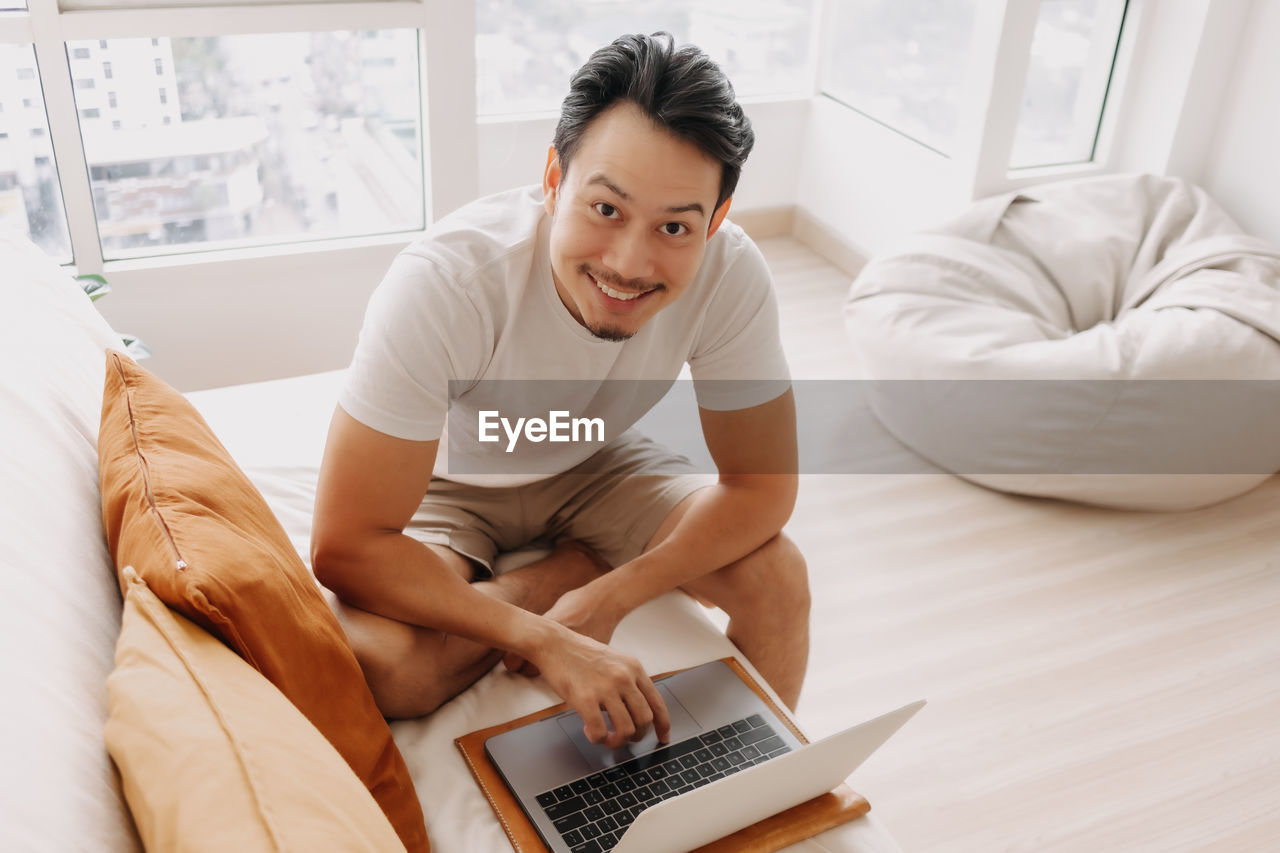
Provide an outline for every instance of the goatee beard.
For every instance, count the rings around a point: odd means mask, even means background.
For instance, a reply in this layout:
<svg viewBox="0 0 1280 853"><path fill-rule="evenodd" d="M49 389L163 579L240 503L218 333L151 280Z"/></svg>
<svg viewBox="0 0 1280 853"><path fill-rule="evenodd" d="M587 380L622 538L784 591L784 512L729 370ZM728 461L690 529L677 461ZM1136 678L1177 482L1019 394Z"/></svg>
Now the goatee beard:
<svg viewBox="0 0 1280 853"><path fill-rule="evenodd" d="M616 327L602 326L597 327L587 326L588 330L595 338L611 342L621 342L629 339L634 336L635 332L630 332Z"/></svg>

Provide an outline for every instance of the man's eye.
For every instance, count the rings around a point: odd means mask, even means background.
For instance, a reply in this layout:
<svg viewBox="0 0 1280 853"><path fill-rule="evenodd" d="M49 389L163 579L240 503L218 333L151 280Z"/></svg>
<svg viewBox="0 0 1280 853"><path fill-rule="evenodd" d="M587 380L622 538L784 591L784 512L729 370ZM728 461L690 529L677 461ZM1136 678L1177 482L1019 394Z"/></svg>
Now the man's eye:
<svg viewBox="0 0 1280 853"><path fill-rule="evenodd" d="M682 223L676 222L670 222L662 226L663 232L670 236L681 236L689 232L688 227Z"/></svg>
<svg viewBox="0 0 1280 853"><path fill-rule="evenodd" d="M594 205L595 210L601 215L607 218L613 219L618 217L618 212L615 207L607 203L599 202Z"/></svg>

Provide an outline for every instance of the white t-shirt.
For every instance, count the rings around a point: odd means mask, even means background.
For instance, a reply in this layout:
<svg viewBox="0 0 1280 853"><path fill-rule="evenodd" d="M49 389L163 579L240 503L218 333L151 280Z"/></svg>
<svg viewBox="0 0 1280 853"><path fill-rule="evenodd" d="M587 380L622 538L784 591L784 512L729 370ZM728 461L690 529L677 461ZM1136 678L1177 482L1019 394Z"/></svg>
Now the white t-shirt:
<svg viewBox="0 0 1280 853"><path fill-rule="evenodd" d="M723 410L745 408L772 400L789 388L789 373L782 349L771 277L761 253L741 229L726 220L709 242L701 267L689 288L624 342L600 340L575 320L556 293L548 252L550 218L543 207L541 187L535 186L482 198L447 216L397 256L371 299L339 403L351 417L384 434L416 441L442 439L435 473L453 480L488 485L528 482L574 467L603 445L592 441L541 442L535 449L542 455L536 464L503 477L466 473L494 469L468 457L503 449L509 436L497 427L498 444L477 444L481 412L500 406L525 413L554 398L556 407L585 418L600 417L606 443L633 425L689 365L700 407Z"/></svg>

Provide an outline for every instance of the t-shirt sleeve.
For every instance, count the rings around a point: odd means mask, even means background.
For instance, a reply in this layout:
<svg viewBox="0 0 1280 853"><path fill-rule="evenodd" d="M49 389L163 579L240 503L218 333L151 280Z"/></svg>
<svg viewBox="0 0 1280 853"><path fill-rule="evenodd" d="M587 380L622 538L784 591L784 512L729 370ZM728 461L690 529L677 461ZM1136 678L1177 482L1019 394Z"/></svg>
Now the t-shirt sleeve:
<svg viewBox="0 0 1280 853"><path fill-rule="evenodd" d="M744 236L735 257L717 283L689 362L699 407L713 410L731 410L752 407L775 399L791 387L790 374L781 342L777 301L770 272L758 247Z"/></svg>
<svg viewBox="0 0 1280 853"><path fill-rule="evenodd" d="M396 258L368 304L356 349L338 400L341 408L361 423L387 435L408 440L425 441L440 439L448 410L450 380L471 378L479 373L480 344L486 331L483 317L465 291L441 273L429 259L404 252Z"/></svg>

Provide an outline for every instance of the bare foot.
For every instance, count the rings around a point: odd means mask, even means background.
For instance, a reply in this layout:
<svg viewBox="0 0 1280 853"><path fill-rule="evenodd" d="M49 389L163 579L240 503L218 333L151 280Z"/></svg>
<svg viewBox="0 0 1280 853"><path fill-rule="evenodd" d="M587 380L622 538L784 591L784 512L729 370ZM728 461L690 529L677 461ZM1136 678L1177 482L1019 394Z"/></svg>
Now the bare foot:
<svg viewBox="0 0 1280 853"><path fill-rule="evenodd" d="M564 538L557 541L551 553L525 566L506 572L491 580L476 582L473 587L496 597L535 613L542 614L551 607L560 596L569 591L584 586L612 568L592 549L579 540Z"/></svg>
<svg viewBox="0 0 1280 853"><path fill-rule="evenodd" d="M563 537L555 541L553 553L548 559L561 559L567 567L572 567L576 570L585 570L592 575L583 582L585 583L597 576L611 571L613 567L597 552L582 541L567 537Z"/></svg>
<svg viewBox="0 0 1280 853"><path fill-rule="evenodd" d="M556 540L552 552L545 557L524 567L500 576L496 582L506 585L506 592L518 587L524 590L522 607L543 615L564 593L584 586L613 568L592 548L579 540L566 537ZM540 673L535 665L510 652L503 660L509 670L534 678Z"/></svg>

